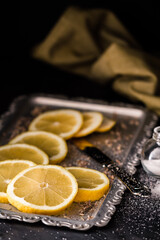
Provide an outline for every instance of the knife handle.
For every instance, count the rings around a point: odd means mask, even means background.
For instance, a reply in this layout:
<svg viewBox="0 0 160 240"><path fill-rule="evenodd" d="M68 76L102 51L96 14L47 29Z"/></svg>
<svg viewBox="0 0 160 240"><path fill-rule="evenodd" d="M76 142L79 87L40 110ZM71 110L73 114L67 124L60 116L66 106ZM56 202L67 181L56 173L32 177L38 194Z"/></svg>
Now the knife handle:
<svg viewBox="0 0 160 240"><path fill-rule="evenodd" d="M121 168L113 163L109 164L105 164L105 165L108 169L109 170L121 180L124 184L133 194L145 197L149 197L147 196L151 195L151 192L149 188L135 178L129 174L122 168Z"/></svg>
<svg viewBox="0 0 160 240"><path fill-rule="evenodd" d="M115 164L111 158L105 154L99 149L87 141L83 139L79 140L74 140L73 143L83 152L97 161L103 166L107 168L109 170L120 179L125 186L135 195L138 195L142 197L149 197L151 194L151 190L146 186L135 178L129 174L128 174L124 168L121 168Z"/></svg>

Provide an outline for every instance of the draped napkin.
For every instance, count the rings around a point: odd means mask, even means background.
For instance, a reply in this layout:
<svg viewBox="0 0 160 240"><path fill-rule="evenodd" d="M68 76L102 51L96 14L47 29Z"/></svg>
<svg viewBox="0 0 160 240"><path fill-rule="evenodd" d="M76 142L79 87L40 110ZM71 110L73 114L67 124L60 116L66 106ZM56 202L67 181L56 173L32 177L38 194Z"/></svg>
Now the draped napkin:
<svg viewBox="0 0 160 240"><path fill-rule="evenodd" d="M110 80L114 90L134 100L142 101L149 109L151 109L160 115L160 84L158 81L158 76L160 76L160 60L144 52L137 42L133 38L113 13L104 9L84 9L73 7L69 7L60 18L56 24L43 41L33 48L32 56L54 65L64 70L87 77L106 85Z"/></svg>

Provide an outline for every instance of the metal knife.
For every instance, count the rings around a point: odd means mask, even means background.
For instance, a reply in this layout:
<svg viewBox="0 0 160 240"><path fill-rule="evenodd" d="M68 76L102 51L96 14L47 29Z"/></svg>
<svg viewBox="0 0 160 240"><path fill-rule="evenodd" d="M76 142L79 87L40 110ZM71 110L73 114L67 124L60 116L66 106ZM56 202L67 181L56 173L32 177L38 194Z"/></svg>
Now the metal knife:
<svg viewBox="0 0 160 240"><path fill-rule="evenodd" d="M132 194L141 196L142 197L148 197L151 195L151 191L149 188L139 181L134 177L127 173L125 169L121 168L115 164L112 160L99 149L93 145L89 142L83 139L73 139L72 141L80 150L100 163L103 167L107 167L108 171L109 170L122 181L122 182L132 193Z"/></svg>

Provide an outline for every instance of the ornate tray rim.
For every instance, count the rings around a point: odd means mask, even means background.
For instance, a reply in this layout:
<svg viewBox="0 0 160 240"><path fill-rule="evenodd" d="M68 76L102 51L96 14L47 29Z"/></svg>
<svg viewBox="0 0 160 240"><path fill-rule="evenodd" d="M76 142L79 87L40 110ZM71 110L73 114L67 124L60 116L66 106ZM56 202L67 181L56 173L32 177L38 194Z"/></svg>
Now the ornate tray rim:
<svg viewBox="0 0 160 240"><path fill-rule="evenodd" d="M141 134L138 138L136 143L132 150L133 154L132 155L131 151L128 157L129 160L127 164L127 169L130 174L134 174L136 171L136 167L139 163L141 149L144 143L148 138L151 134L153 128L157 122L158 118L156 114L143 107L130 104L120 103L109 103L106 101L100 100L96 100L85 98L72 98L68 99L67 97L58 95L42 94L33 94L29 95L24 95L20 96L13 100L9 108L0 118L0 130L2 129L5 123L15 112L17 106L19 102L27 100L31 98L38 97L52 98L66 100L66 101L83 102L93 104L93 103L102 105L106 105L129 108L133 108L141 110L145 113L147 117L145 117L144 122L144 126ZM65 219L62 221L59 220L58 217L39 215L19 213L14 212L0 208L0 219L17 220L30 223L34 223L40 221L45 224L51 226L67 227L71 229L78 230L87 230L94 226L101 227L107 225L116 210L115 206L120 203L123 195L126 188L118 179L115 179L114 184L119 189L114 192L114 197L112 194L111 189L107 197L107 201L105 201L103 205L103 209L104 213L102 217L97 221L88 220L83 223L69 219Z"/></svg>

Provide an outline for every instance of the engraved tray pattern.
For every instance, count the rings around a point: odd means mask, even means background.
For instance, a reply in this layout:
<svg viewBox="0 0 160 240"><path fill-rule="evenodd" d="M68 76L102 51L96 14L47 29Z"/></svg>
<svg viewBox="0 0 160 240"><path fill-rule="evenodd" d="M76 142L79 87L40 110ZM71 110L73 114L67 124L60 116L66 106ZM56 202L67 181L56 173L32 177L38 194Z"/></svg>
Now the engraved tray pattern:
<svg viewBox="0 0 160 240"><path fill-rule="evenodd" d="M139 164L139 156L142 147L147 138L151 135L151 131L155 125L158 118L155 114L144 108L126 104L113 104L102 101L82 98L75 99L68 99L63 96L61 96L38 94L39 95L21 96L14 100L7 112L0 117L0 145L6 144L8 140L21 132L26 131L27 127L31 120L41 112L48 110L60 108L70 108L77 109L81 111L98 111L111 118L115 119L117 122L116 126L110 131L106 133L94 133L87 137L87 139L101 149L101 150L114 159L117 164L124 167L130 174L134 174L136 170L135 166ZM62 214L58 216L50 216L35 214L26 214L19 211L9 204L4 204L0 203L0 219L12 219L32 223L40 221L47 225L54 226L63 226L78 230L86 230L94 226L102 227L108 223L116 210L116 205L120 203L123 194L126 188L118 179L113 177L109 172L92 159L78 151L75 146L68 141L68 147L69 151L66 159L60 164L63 166L79 166L93 168L105 172L109 176L111 183L108 193L98 201L93 203L89 202L83 203L74 203Z"/></svg>

